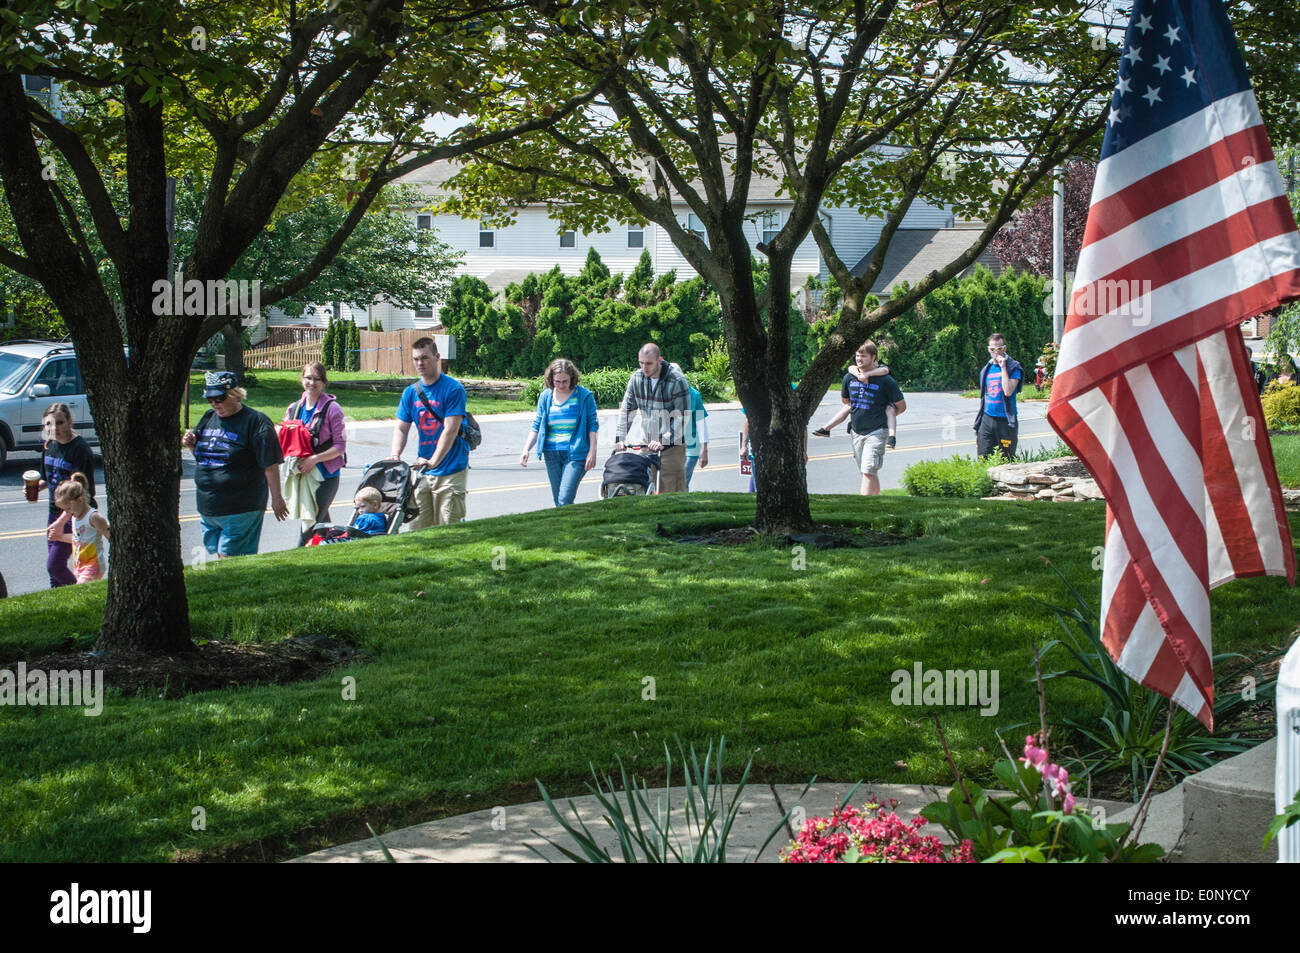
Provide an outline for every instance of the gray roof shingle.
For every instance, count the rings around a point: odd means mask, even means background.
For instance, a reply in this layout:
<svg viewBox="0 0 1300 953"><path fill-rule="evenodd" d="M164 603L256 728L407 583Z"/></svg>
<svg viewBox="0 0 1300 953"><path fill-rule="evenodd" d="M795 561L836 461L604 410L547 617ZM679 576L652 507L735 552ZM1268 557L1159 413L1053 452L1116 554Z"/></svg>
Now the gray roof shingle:
<svg viewBox="0 0 1300 953"><path fill-rule="evenodd" d="M874 295L887 296L893 286L904 280L913 285L931 273L948 264L969 247L978 235L982 223L959 223L958 227L950 228L899 229L890 244L880 273L871 290ZM986 248L976 260L995 274L1001 273L1002 268L998 257ZM875 251L874 247L851 270L852 275L860 277L865 273ZM973 265L962 273L963 277L975 269Z"/></svg>

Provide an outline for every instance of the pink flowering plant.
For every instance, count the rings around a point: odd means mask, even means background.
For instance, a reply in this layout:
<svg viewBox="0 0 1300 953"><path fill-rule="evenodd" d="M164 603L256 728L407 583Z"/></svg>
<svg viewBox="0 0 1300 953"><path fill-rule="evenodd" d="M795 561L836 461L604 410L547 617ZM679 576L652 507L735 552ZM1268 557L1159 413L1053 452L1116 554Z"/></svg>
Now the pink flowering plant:
<svg viewBox="0 0 1300 953"><path fill-rule="evenodd" d="M970 841L965 841L955 847L946 848L936 837L919 833L926 821L919 817L906 822L895 813L898 802L893 799L882 803L872 798L860 811L852 806L843 806L827 818L817 817L806 821L796 838L781 854L781 862L789 863L974 863Z"/></svg>
<svg viewBox="0 0 1300 953"><path fill-rule="evenodd" d="M986 862L1052 863L1056 862L1154 862L1164 854L1160 845L1129 842L1129 825L1121 823L1101 824L1076 804L1068 773L1050 760L1044 733L1027 736L1022 757L1013 760L1010 753L994 765L994 775L1010 795L994 795L956 773L956 782L946 799L934 802L922 809L921 816L942 826L955 839L968 839L975 859Z"/></svg>

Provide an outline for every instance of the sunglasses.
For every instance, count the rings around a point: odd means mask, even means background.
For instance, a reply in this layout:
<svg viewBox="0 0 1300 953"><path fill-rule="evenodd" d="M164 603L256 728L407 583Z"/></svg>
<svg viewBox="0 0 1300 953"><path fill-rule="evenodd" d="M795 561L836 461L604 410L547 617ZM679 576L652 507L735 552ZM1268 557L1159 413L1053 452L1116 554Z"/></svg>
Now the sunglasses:
<svg viewBox="0 0 1300 953"><path fill-rule="evenodd" d="M223 394L221 395L207 398L210 403L221 403L227 400L229 394Z"/></svg>

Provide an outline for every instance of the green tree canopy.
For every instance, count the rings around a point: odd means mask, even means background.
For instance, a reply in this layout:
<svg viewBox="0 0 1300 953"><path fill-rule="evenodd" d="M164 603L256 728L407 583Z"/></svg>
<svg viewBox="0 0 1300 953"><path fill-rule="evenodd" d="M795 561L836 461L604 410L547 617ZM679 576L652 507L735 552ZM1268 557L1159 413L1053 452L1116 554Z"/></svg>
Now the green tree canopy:
<svg viewBox="0 0 1300 953"><path fill-rule="evenodd" d="M592 230L614 221L654 221L718 295L734 380L749 415L758 463L758 526L779 531L809 524L801 434L824 389L858 343L969 266L1023 203L1038 196L1051 169L1070 156L1096 153L1116 72L1122 19L1102 0L1078 0L1048 6L987 0L909 4L888 0L817 0L793 8L781 1L698 0L610 7L580 1L559 9L553 25L524 27L510 39L579 84L605 79L604 97L542 131L478 152L490 162L467 165L454 181L462 191L452 206L467 212L542 197L566 225ZM919 198L985 223L965 251L902 293L868 309L868 295L907 209ZM791 265L796 250L811 232L843 296L837 324L804 376L805 386L792 394ZM881 233L862 276L841 260L820 213L824 205L850 207L883 220ZM1298 17L1287 3L1272 0L1233 7L1248 46L1281 72L1294 76L1293 43L1257 15L1265 8L1295 26ZM791 202L775 237L758 243L749 238L773 179L776 194ZM771 267L764 288L756 286L753 254L764 255Z"/></svg>
<svg viewBox="0 0 1300 953"><path fill-rule="evenodd" d="M595 93L591 88L531 109L531 89L553 84L552 71L500 42L501 29L519 15L512 5L478 0L303 0L285 5L145 0L34 0L0 8L0 172L17 241L0 236L0 265L37 283L59 311L76 346L111 482L115 534L100 648L173 652L190 646L177 508L181 464L175 428L188 368L200 344L231 320L227 313L159 314L157 285L171 282L167 217L168 179L194 182L201 190L192 244L179 261L187 283L226 280L266 229L330 195L347 207L337 226L291 269L261 277L263 306L294 299L320 280L387 184L435 160L461 155L556 121ZM24 92L23 74L49 76L60 84L63 110L58 116ZM491 121L442 134L431 118L460 114L471 104Z"/></svg>

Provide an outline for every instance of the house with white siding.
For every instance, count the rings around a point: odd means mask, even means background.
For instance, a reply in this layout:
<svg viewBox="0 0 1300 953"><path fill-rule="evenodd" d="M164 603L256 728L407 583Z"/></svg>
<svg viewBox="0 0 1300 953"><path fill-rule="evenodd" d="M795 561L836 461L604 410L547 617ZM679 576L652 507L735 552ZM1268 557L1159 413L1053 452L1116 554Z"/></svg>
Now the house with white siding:
<svg viewBox="0 0 1300 953"><path fill-rule="evenodd" d="M663 229L652 222L643 226L610 221L608 231L587 234L566 230L540 205L519 206L514 222L502 228L455 215L410 209L418 228L434 228L439 238L464 256L455 274L476 276L497 292L533 273L544 273L558 265L564 274L577 275L593 248L613 274L630 274L645 250L649 252L656 277L674 269L681 281L696 274ZM875 246L883 227L883 220L845 207L826 207L820 214L841 259L850 264L861 261ZM793 203L789 196L777 194L779 182L757 176L751 186L751 214L747 227L752 245L771 237L784 225ZM340 312L363 326L377 318L386 330L440 327L437 301L417 310L395 308L383 299L340 306ZM905 216L900 230L934 233L954 226L954 216L948 209L917 200ZM792 270L792 288L800 289L809 276L827 277L828 271L811 234L797 249ZM456 168L449 163L439 161L400 180L403 184L416 185L433 203ZM267 317L270 325L297 324L327 325L333 307L326 305L292 318L271 309ZM677 217L683 228L704 231L684 201Z"/></svg>

